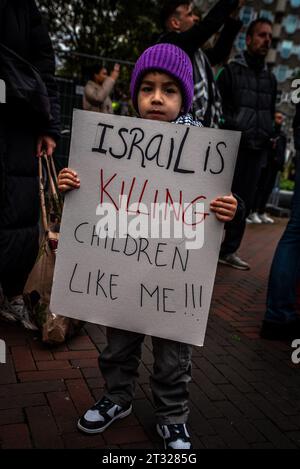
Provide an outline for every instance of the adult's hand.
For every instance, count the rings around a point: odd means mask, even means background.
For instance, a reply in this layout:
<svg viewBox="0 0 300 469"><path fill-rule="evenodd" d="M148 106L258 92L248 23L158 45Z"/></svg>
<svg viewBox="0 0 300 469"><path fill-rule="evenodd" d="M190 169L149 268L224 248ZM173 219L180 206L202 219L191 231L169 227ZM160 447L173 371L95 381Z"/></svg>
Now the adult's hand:
<svg viewBox="0 0 300 469"><path fill-rule="evenodd" d="M51 157L56 147L56 143L53 138L49 136L44 135L38 137L37 150L37 157L41 157L42 156L44 151L45 151L48 157Z"/></svg>
<svg viewBox="0 0 300 469"><path fill-rule="evenodd" d="M118 79L120 72L120 65L116 63L114 66L114 68L110 75L112 79L113 78L116 81Z"/></svg>

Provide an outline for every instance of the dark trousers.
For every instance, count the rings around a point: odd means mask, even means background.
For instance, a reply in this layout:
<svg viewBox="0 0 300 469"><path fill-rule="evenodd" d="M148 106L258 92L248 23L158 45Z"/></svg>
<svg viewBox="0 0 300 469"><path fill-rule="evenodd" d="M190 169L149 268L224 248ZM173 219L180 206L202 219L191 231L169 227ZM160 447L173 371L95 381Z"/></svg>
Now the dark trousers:
<svg viewBox="0 0 300 469"><path fill-rule="evenodd" d="M257 212L262 215L265 211L267 202L274 187L278 170L278 165L273 162L275 161L269 160L266 166L262 168L260 177L259 179L256 193L253 207L253 211Z"/></svg>
<svg viewBox="0 0 300 469"><path fill-rule="evenodd" d="M265 164L266 154L265 150L257 151L241 149L238 155L232 186L232 192L238 195L245 202L245 217L233 221L227 224L225 233L225 237L221 247L220 255L230 254L236 252L240 245L244 234L246 224L245 219L249 214L253 206L256 191L262 167Z"/></svg>

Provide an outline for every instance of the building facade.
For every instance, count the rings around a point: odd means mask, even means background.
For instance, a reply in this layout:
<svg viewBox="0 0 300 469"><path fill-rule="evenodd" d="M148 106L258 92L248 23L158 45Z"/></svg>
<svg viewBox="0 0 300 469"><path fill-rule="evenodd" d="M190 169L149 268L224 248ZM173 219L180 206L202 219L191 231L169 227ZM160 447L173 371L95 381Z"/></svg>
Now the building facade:
<svg viewBox="0 0 300 469"><path fill-rule="evenodd" d="M249 24L258 17L264 17L269 19L274 24L273 29L273 40L272 47L267 57L267 61L278 81L278 108L286 114L286 128L290 129L292 120L295 110L295 105L291 102L292 84L295 79L300 77L300 0L246 0L244 6L240 12L240 18L243 22L243 27L235 42L235 47L232 53L234 53L245 49L246 31ZM196 0L196 4L205 12L216 3L216 0Z"/></svg>

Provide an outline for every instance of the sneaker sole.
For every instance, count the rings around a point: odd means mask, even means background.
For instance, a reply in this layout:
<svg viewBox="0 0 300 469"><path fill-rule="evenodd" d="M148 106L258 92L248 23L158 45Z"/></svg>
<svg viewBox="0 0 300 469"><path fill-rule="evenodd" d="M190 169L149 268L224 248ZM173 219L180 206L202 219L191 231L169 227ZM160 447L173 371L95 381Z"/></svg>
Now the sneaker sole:
<svg viewBox="0 0 300 469"><path fill-rule="evenodd" d="M104 431L116 420L125 418L131 414L132 410L132 404L127 410L111 419L105 426L100 428L101 429L91 429L84 427L80 424L80 419L78 420L77 425L78 429L83 432L85 433L92 434L102 433Z"/></svg>
<svg viewBox="0 0 300 469"><path fill-rule="evenodd" d="M227 265L233 268L240 270L250 270L250 266L244 267L235 265L228 262L224 260L220 259L218 261L220 264Z"/></svg>

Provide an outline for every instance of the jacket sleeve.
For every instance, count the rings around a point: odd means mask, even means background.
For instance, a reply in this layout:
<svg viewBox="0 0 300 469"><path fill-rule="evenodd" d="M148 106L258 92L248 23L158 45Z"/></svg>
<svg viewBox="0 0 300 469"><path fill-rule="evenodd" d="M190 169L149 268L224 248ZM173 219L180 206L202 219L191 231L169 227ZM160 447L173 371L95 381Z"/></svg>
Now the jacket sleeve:
<svg viewBox="0 0 300 469"><path fill-rule="evenodd" d="M243 23L239 20L234 19L229 17L225 22L224 27L221 32L219 37L214 47L204 50L212 66L226 62L230 54L235 39L242 26Z"/></svg>
<svg viewBox="0 0 300 469"><path fill-rule="evenodd" d="M43 134L51 136L56 140L60 137L60 107L55 75L55 61L54 54L50 38L34 0L30 0L30 40L29 44L30 48L30 61L39 71L47 89L50 102L51 114L51 118L48 124L46 124L42 130Z"/></svg>
<svg viewBox="0 0 300 469"><path fill-rule="evenodd" d="M221 120L222 124L222 128L232 130L236 130L236 123L234 117L235 112L233 96L232 89L233 91L232 74L230 69L230 65L225 65L218 75L217 82L218 88L220 92L222 100L223 115Z"/></svg>
<svg viewBox="0 0 300 469"><path fill-rule="evenodd" d="M92 105L94 106L101 105L110 94L114 86L115 82L114 78L108 77L107 77L101 86L94 85L94 84L90 82L89 81L85 87L84 92L86 100Z"/></svg>
<svg viewBox="0 0 300 469"><path fill-rule="evenodd" d="M238 195L234 193L233 195L237 200L237 208L236 213L234 219L229 222L226 222L224 227L226 231L226 229L231 226L232 223L238 223L242 221L245 218L246 210L244 201Z"/></svg>
<svg viewBox="0 0 300 469"><path fill-rule="evenodd" d="M219 30L229 16L238 6L238 0L219 0L217 4L211 9L204 19L185 32L179 33L170 33L165 36L166 40L180 47L191 57L192 57L196 50L200 47L214 34Z"/></svg>

